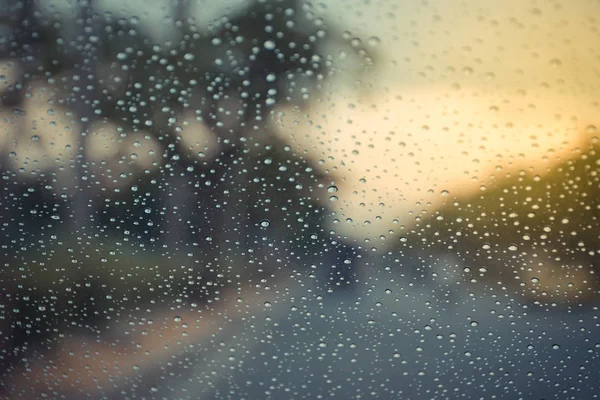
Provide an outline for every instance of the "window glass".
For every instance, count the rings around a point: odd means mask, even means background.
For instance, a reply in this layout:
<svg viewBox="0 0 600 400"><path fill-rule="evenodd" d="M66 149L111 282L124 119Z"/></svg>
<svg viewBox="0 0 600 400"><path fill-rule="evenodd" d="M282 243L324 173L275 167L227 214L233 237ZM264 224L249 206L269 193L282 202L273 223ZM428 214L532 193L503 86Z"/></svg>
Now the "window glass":
<svg viewBox="0 0 600 400"><path fill-rule="evenodd" d="M0 0L0 393L2 398L113 399L363 399L542 398L591 399L599 396L598 255L600 251L600 120L600 3L593 0L422 1L190 0Z"/></svg>

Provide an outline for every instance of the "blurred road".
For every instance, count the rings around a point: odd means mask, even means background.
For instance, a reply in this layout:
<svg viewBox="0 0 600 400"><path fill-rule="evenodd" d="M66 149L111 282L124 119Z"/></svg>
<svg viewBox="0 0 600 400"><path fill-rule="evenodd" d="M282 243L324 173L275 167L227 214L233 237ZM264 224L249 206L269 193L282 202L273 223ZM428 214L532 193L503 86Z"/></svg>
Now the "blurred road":
<svg viewBox="0 0 600 400"><path fill-rule="evenodd" d="M251 315L185 352L181 358L152 379L146 379L118 394L123 398L212 399L416 399L431 398L590 399L599 397L600 381L600 331L597 306L572 311L525 306L509 298L457 289L450 292L432 286L425 290L390 271L378 271L367 265L368 277L352 291L328 294L318 290L308 277L300 278L265 303Z"/></svg>

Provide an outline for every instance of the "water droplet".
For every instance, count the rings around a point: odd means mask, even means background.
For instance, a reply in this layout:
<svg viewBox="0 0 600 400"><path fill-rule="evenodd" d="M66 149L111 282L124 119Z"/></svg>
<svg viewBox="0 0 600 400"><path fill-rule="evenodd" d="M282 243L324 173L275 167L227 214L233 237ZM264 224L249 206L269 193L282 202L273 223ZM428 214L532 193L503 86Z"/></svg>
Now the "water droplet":
<svg viewBox="0 0 600 400"><path fill-rule="evenodd" d="M597 130L596 126L592 125L590 125L586 127L587 134L588 133L595 133Z"/></svg>
<svg viewBox="0 0 600 400"><path fill-rule="evenodd" d="M380 41L379 37L375 36L373 36L368 38L368 44L371 46L375 47L379 45L381 41Z"/></svg>
<svg viewBox="0 0 600 400"><path fill-rule="evenodd" d="M561 60L555 58L550 60L550 65L557 68L561 66L562 64Z"/></svg>

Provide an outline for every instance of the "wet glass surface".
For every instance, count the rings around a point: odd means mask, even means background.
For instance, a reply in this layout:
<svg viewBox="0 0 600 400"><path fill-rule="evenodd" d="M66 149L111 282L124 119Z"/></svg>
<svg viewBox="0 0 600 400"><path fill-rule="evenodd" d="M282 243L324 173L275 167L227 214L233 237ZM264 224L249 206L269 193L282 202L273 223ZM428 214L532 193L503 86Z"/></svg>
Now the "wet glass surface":
<svg viewBox="0 0 600 400"><path fill-rule="evenodd" d="M598 279L600 166L598 126L600 82L599 2L588 0L541 2L531 1L369 1L239 0L68 1L0 0L0 393L3 398L147 399L454 399L592 399L598 397L599 367Z"/></svg>

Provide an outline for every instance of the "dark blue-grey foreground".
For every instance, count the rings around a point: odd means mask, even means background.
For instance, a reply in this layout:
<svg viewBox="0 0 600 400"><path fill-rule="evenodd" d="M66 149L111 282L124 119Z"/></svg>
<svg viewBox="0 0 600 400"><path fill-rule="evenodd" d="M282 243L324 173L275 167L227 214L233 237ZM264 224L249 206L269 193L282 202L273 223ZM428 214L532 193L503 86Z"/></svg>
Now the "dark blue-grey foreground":
<svg viewBox="0 0 600 400"><path fill-rule="evenodd" d="M467 398L472 399L594 399L600 394L600 328L597 307L562 310L523 305L510 297L481 293L472 293L458 285L449 291L433 284L419 287L393 273L363 270L363 281L351 291L327 293L306 282L295 282L287 295L273 298L256 314L203 344L199 344L149 382L142 382L135 388L124 388L118 397L185 399L443 399Z"/></svg>

